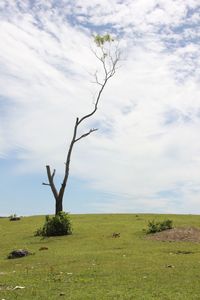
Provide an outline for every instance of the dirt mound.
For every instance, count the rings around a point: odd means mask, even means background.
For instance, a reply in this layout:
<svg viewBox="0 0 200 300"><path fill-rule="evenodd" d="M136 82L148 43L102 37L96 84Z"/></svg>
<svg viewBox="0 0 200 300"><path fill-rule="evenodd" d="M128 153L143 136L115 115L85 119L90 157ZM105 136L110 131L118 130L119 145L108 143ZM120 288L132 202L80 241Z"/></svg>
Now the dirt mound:
<svg viewBox="0 0 200 300"><path fill-rule="evenodd" d="M196 242L200 242L200 228L190 227L186 227L188 228L175 228L152 234L148 236L148 239L162 241L181 241Z"/></svg>

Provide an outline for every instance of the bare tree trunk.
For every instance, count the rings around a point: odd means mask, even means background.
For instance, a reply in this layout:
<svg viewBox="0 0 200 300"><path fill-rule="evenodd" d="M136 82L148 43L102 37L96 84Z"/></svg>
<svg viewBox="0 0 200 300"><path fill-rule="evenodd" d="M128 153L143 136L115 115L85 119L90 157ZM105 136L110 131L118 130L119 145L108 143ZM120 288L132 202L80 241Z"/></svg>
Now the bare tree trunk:
<svg viewBox="0 0 200 300"><path fill-rule="evenodd" d="M53 173L52 173L49 165L46 166L47 175L48 183L43 183L43 185L48 185L51 189L56 202L55 209L55 213L56 215L63 210L63 199L69 175L69 170L71 158L72 151L75 143L88 136L93 132L98 129L92 128L87 132L78 137L77 136L78 126L85 120L89 118L94 115L97 110L99 101L102 93L109 79L114 75L116 70L116 66L120 58L120 54L117 47L116 48L113 56L110 51L110 47L106 52L104 47L104 43L107 42L111 43L114 40L108 35L102 36L96 36L95 41L96 45L99 47L100 53L94 52L95 55L102 65L104 75L104 79L100 81L96 72L95 75L95 83L99 85L100 87L95 101L94 108L91 113L84 115L81 119L77 118L74 126L72 139L68 150L66 159L65 164L64 177L58 192L54 183L54 178L56 170L54 169Z"/></svg>
<svg viewBox="0 0 200 300"><path fill-rule="evenodd" d="M59 212L63 211L63 197L58 197L55 202L56 203L55 212L56 216Z"/></svg>

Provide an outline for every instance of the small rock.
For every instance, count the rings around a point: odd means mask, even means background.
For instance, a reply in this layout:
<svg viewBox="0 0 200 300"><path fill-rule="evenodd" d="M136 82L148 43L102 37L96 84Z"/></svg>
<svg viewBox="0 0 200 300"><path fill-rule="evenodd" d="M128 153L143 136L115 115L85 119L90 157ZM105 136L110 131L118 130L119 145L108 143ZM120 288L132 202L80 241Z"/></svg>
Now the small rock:
<svg viewBox="0 0 200 300"><path fill-rule="evenodd" d="M174 265L166 265L167 268L174 268Z"/></svg>
<svg viewBox="0 0 200 300"><path fill-rule="evenodd" d="M19 258L32 254L32 252L31 254L28 250L22 249L17 249L19 250L14 250L11 252L10 253L8 256L8 259L12 259Z"/></svg>
<svg viewBox="0 0 200 300"><path fill-rule="evenodd" d="M66 293L62 292L61 291L60 296L64 296L65 294Z"/></svg>

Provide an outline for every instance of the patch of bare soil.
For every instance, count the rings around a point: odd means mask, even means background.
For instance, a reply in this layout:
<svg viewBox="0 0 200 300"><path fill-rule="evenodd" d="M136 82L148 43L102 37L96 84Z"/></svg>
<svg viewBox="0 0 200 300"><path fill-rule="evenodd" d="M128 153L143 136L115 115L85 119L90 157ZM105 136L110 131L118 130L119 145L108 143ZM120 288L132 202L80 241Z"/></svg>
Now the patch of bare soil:
<svg viewBox="0 0 200 300"><path fill-rule="evenodd" d="M200 242L200 230L199 228L191 227L183 228L179 227L181 228L175 228L152 234L148 236L148 239L162 241L181 241L196 242Z"/></svg>

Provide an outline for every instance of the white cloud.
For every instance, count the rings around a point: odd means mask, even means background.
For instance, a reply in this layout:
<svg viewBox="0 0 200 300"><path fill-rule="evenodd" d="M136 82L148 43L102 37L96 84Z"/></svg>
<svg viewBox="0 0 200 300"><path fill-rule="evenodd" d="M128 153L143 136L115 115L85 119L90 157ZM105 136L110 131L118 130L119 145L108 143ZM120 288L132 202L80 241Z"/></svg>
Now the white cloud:
<svg viewBox="0 0 200 300"><path fill-rule="evenodd" d="M95 86L90 83L91 77L89 73L96 69L97 63L90 50L90 31L97 30L97 26L108 25L122 35L121 41L124 51L122 65L116 75L108 85L101 100L96 116L88 122L88 126L98 123L100 128L98 132L77 144L73 156L71 172L73 176L85 179L91 188L119 195L118 200L102 205L103 209L111 211L114 206L117 211L128 211L130 206L141 211L144 206L146 211L154 210L187 212L189 200L200 211L194 186L200 185L198 178L199 166L200 143L198 138L200 126L200 113L199 64L199 45L191 38L197 36L196 28L191 27L177 32L174 27L183 27L188 22L187 13L189 8L195 9L199 2L182 0L170 1L143 1L83 1L61 1L60 7L54 6L50 0L45 8L42 1L37 1L32 9L20 0L21 8L14 2L2 1L0 9L5 10L1 20L0 79L0 89L3 103L8 102L9 106L3 111L4 117L0 127L1 138L0 143L0 155L3 156L17 149L18 171L25 172L41 171L43 165L50 163L61 172L66 153L66 145L70 140L75 118L91 110ZM177 196L173 201L158 193L177 190L182 197L181 205ZM188 40L185 46L181 45L181 40L187 36ZM197 16L194 12L189 18L196 22ZM170 38L174 41L172 47L168 47ZM68 22L66 15L75 19ZM84 25L86 18L90 25Z"/></svg>

